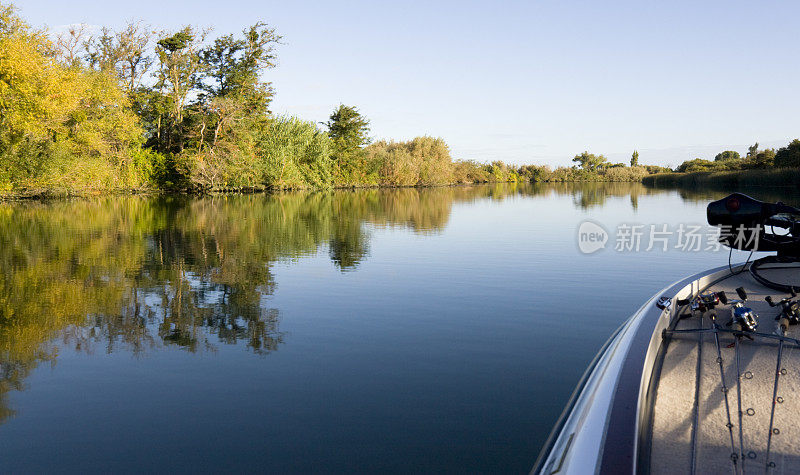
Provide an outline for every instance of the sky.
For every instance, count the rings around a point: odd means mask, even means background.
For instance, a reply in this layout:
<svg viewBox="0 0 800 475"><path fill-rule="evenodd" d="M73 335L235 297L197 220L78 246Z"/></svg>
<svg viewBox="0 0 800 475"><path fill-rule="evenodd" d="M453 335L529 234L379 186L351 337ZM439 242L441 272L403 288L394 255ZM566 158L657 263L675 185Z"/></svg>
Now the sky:
<svg viewBox="0 0 800 475"><path fill-rule="evenodd" d="M263 76L277 89L272 111L322 123L340 103L356 106L370 121L373 138L403 140L422 135L443 137L455 158L528 164L571 165L571 158L584 150L607 156L612 162L627 162L634 148L640 152L640 163L674 166L694 157L710 159L721 150L736 150L743 154L751 143L777 148L800 136L800 60L799 2L767 0L742 2L560 1L313 1L230 0L226 1L140 0L135 2L18 0L14 2L29 24L54 28L75 23L119 27L129 20L142 20L158 29L175 30L187 24L214 28L211 37L238 32L259 20L274 26L284 39L278 50L278 65Z"/></svg>

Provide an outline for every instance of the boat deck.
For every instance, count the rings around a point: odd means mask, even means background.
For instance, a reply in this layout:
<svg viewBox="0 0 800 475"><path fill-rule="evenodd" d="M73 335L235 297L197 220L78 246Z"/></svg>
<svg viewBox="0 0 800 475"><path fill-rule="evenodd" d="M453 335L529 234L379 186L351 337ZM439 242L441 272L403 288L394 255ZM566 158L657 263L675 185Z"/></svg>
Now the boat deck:
<svg viewBox="0 0 800 475"><path fill-rule="evenodd" d="M651 473L800 473L800 393L800 347L794 342L785 341L782 345L781 365L777 365L780 340L754 335L752 340L742 337L737 344L735 334L728 332L714 333L711 318L707 314L678 320L674 330L709 329L705 332L673 333L666 337L660 364L656 369L656 383L650 422L649 465ZM735 289L741 286L748 292L747 304L759 316L757 333L777 335L779 307L770 307L764 298L769 294L776 302L787 295L761 285L747 271L734 276L730 276L709 288L714 291L725 291L729 299L738 299ZM765 270L764 275L772 280L782 282L800 282L800 271L785 269ZM730 319L730 306L722 305L716 308L717 321L722 329L729 330L725 325ZM790 326L786 336L800 340L800 326ZM773 395L776 373L779 373L777 395L773 413ZM721 355L723 379L717 354ZM715 338L719 335L719 353ZM688 307L680 313L689 313Z"/></svg>

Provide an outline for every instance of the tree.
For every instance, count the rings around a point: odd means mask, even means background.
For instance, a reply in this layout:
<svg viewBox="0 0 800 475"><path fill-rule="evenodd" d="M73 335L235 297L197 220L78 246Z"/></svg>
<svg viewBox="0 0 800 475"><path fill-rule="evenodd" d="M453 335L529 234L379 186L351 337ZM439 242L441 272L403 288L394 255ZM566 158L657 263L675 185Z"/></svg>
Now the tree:
<svg viewBox="0 0 800 475"><path fill-rule="evenodd" d="M213 45L201 51L200 56L207 72L207 78L200 86L208 97L229 97L245 103L246 108L253 112L266 113L274 92L270 82L262 82L259 77L262 72L275 67L275 45L279 44L282 37L276 34L276 30L260 22L243 31L243 37L238 39L231 35L227 35L215 40Z"/></svg>
<svg viewBox="0 0 800 475"><path fill-rule="evenodd" d="M42 31L33 30L18 17L11 6L0 5L0 147L4 147L4 152L26 138L35 140L44 139L52 135L52 128L59 126L69 107L70 100L68 96L71 91L63 87L64 70L53 60L51 54L57 54L46 33Z"/></svg>
<svg viewBox="0 0 800 475"><path fill-rule="evenodd" d="M148 72L154 61L152 57L146 54L155 33L150 27L139 22L129 22L123 30L115 34L118 63L117 67L119 76L128 92L132 93L139 86L144 75Z"/></svg>
<svg viewBox="0 0 800 475"><path fill-rule="evenodd" d="M575 156L572 161L578 163L581 168L587 171L594 172L603 166L607 159L603 155L599 155L589 154L586 150L583 153Z"/></svg>
<svg viewBox="0 0 800 475"><path fill-rule="evenodd" d="M205 74L200 83L201 94L200 99L202 109L198 115L200 129L198 133L199 139L198 150L207 142L212 154L219 143L228 132L232 132L235 124L241 124L246 117L265 118L274 92L270 83L261 81L260 76L265 70L275 67L275 45L280 42L281 37L264 23L259 22L244 31L241 39L228 35L216 39L212 45L200 51L200 57L204 67ZM210 135L205 142L205 133Z"/></svg>
<svg viewBox="0 0 800 475"><path fill-rule="evenodd" d="M156 43L156 50L159 61L156 88L170 98L170 109L167 116L167 133L159 147L162 151L179 152L184 148L183 124L184 118L184 110L189 95L196 87L199 82L204 66L199 54L200 46L206 36L206 32L195 32L192 26L188 26L168 37L163 38Z"/></svg>
<svg viewBox="0 0 800 475"><path fill-rule="evenodd" d="M127 93L132 94L140 85L142 80L154 62L154 58L147 53L155 33L150 27L139 22L130 21L120 32L114 32L110 29L105 27L101 30L101 35L90 39L83 44L87 55L87 61L91 67L105 71L115 71Z"/></svg>
<svg viewBox="0 0 800 475"><path fill-rule="evenodd" d="M89 38L84 45L87 55L87 61L91 67L101 71L115 71L120 60L116 46L112 30L106 27L103 27L99 36Z"/></svg>
<svg viewBox="0 0 800 475"><path fill-rule="evenodd" d="M698 158L692 160L688 160L684 162L676 168L676 172L682 173L686 172L705 171L712 170L717 168L717 164L713 162Z"/></svg>
<svg viewBox="0 0 800 475"><path fill-rule="evenodd" d="M49 187L58 184L72 186L75 179L85 178L87 172L94 173L97 186L101 172L112 179L127 157L127 152L140 143L142 131L130 110L127 98L117 85L116 78L104 72L91 70L70 58L60 63L58 49L44 31L33 30L16 17L11 9L0 7L0 180L10 184L47 182ZM74 54L75 41L70 40L69 46ZM74 39L79 35L69 34Z"/></svg>
<svg viewBox="0 0 800 475"><path fill-rule="evenodd" d="M757 151L754 156L750 157L748 160L747 166L751 168L769 168L773 166L776 154L775 149L767 149L765 150Z"/></svg>
<svg viewBox="0 0 800 475"><path fill-rule="evenodd" d="M748 151L746 155L747 160L748 159L752 159L757 155L758 151L759 143L757 142L752 145L752 146L748 147Z"/></svg>
<svg viewBox="0 0 800 475"><path fill-rule="evenodd" d="M777 167L800 167L800 139L795 139L785 147L780 148L775 154L774 161L774 165Z"/></svg>
<svg viewBox="0 0 800 475"><path fill-rule="evenodd" d="M346 184L358 183L365 173L365 155L362 148L370 143L369 132L369 121L354 107L341 104L330 116L329 121L325 124L328 128L328 134L333 141L334 147L333 155L335 167L334 177L335 183Z"/></svg>
<svg viewBox="0 0 800 475"><path fill-rule="evenodd" d="M759 150L759 145L756 141L753 145L749 146L745 157L741 164L741 168L748 169L760 169L772 167L774 163L775 151L774 149Z"/></svg>
<svg viewBox="0 0 800 475"><path fill-rule="evenodd" d="M630 165L631 167L638 166L639 155L638 151L634 150L631 158Z"/></svg>
<svg viewBox="0 0 800 475"><path fill-rule="evenodd" d="M737 160L741 158L738 152L734 151L725 151L716 155L714 159L716 161Z"/></svg>
<svg viewBox="0 0 800 475"><path fill-rule="evenodd" d="M70 25L66 31L62 31L57 35L55 41L59 59L66 67L78 67L81 63L80 51L86 41L87 36L89 35L87 25L83 24L77 25Z"/></svg>

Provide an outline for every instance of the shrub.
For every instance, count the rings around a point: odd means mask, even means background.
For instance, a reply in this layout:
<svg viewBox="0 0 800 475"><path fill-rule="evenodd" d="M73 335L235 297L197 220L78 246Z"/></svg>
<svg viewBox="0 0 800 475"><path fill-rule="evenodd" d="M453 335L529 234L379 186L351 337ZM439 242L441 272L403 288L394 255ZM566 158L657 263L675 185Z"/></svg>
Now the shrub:
<svg viewBox="0 0 800 475"><path fill-rule="evenodd" d="M378 182L383 185L403 186L449 184L454 181L454 165L451 158L449 148L441 138L423 137L418 137L410 141L402 142L394 142L380 141L371 145L366 148L366 160L380 177Z"/></svg>
<svg viewBox="0 0 800 475"><path fill-rule="evenodd" d="M622 182L637 181L641 181L648 173L645 167L637 166L633 167L613 167L606 170L604 176L605 181Z"/></svg>
<svg viewBox="0 0 800 475"><path fill-rule="evenodd" d="M191 182L203 189L215 190L236 189L282 189L323 188L331 186L331 138L312 123L291 117L279 117L253 120L246 124L241 124L239 130L211 151L184 153L182 166Z"/></svg>
<svg viewBox="0 0 800 475"><path fill-rule="evenodd" d="M262 179L264 184L271 188L302 188L313 187L322 188L331 186L332 182L331 139L313 123L290 117L280 117L266 122L265 126L260 129L254 144L255 152L258 158L264 165Z"/></svg>

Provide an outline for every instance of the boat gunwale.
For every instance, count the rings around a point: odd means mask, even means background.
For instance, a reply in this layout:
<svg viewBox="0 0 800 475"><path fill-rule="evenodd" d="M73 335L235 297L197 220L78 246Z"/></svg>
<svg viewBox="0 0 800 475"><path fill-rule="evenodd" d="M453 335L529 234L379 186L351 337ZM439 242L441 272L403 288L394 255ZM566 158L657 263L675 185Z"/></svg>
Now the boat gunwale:
<svg viewBox="0 0 800 475"><path fill-rule="evenodd" d="M599 351L579 381L532 468L531 473L541 473L551 459L554 450L562 439L569 435L564 432L576 407L602 384L610 384L602 378L592 382L594 388L587 385L595 373L601 369L598 365L602 358L617 341L624 329L633 330L633 335L627 343L622 364L611 376L614 386L608 412L605 417L603 435L600 444L600 453L591 458L596 461L596 473L635 473L637 468L641 438L648 432L643 425L649 418L649 409L646 404L658 355L662 346L661 329L665 329L674 323L677 312L676 300L694 295L702 289L723 280L731 275L731 267L725 265L692 275L675 282L655 294L616 330ZM662 296L668 296L672 304L664 310L656 305L657 299ZM568 455L569 447L565 447L562 459ZM743 263L735 266L744 270Z"/></svg>

